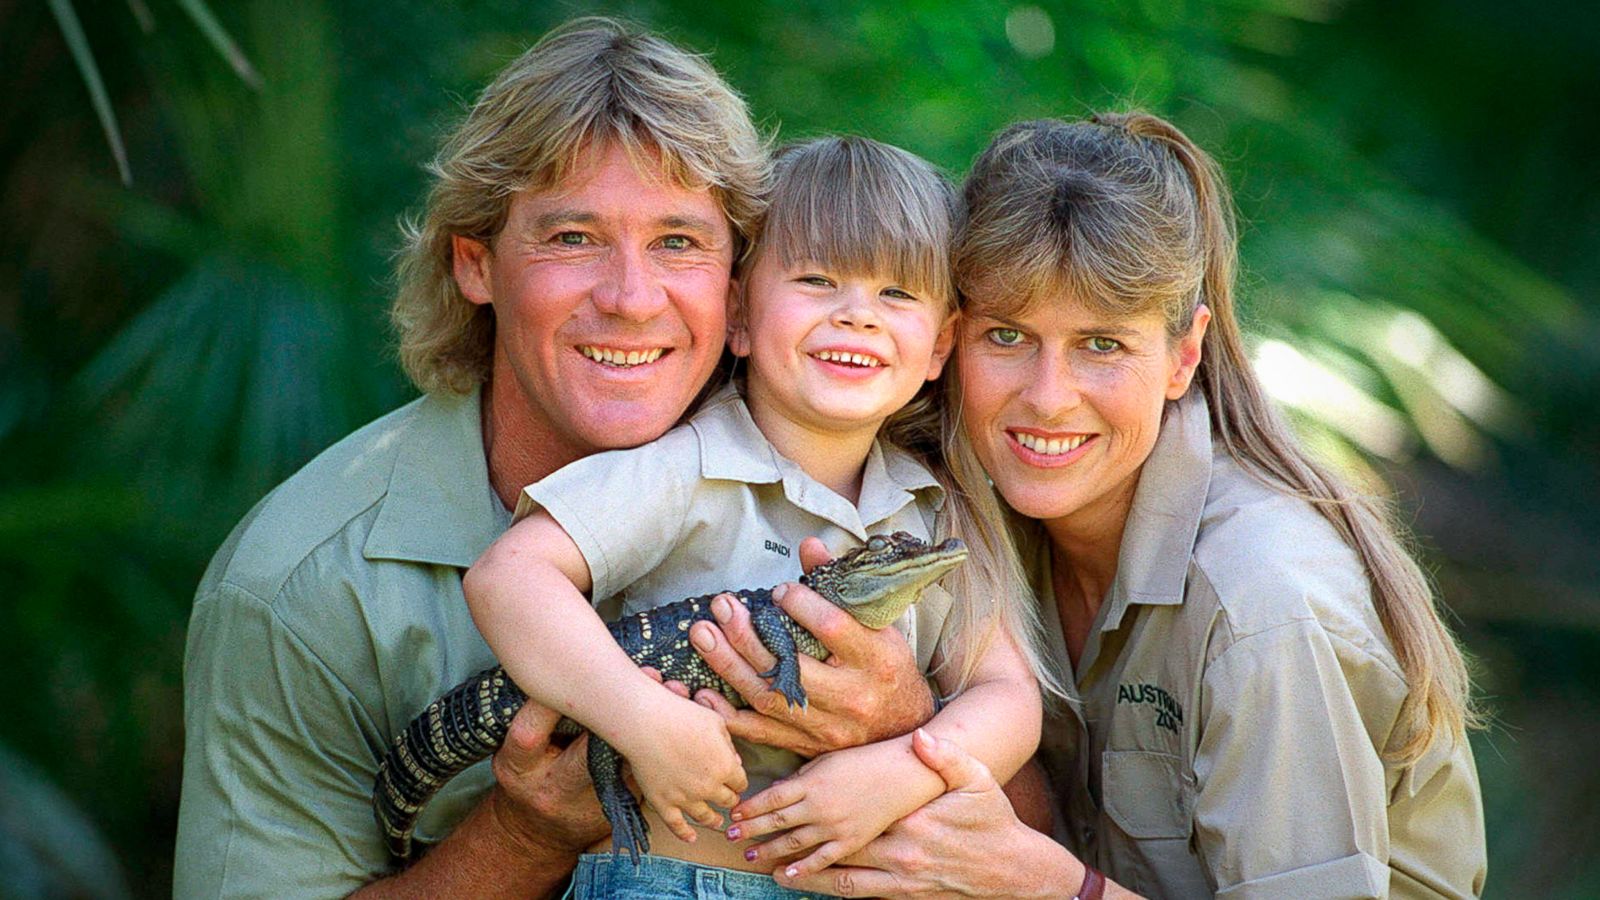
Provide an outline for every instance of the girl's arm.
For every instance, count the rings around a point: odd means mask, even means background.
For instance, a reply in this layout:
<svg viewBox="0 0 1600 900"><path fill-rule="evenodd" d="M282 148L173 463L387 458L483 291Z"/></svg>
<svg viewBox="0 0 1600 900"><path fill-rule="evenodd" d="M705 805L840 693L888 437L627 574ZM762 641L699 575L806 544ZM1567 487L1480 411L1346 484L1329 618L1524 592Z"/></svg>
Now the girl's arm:
<svg viewBox="0 0 1600 900"><path fill-rule="evenodd" d="M543 510L515 524L468 570L463 586L474 621L514 682L535 700L574 719L611 744L628 760L645 797L679 838L692 842L696 836L683 815L712 828L722 820L707 802L731 807L746 784L740 761L720 717L663 689L642 672L616 643L583 594L591 587L589 567L569 535Z"/></svg>
<svg viewBox="0 0 1600 900"><path fill-rule="evenodd" d="M804 877L854 853L898 820L945 793L944 780L916 757L909 736L823 755L797 773L738 805L731 811L736 824L726 832L731 840L789 829L785 834L748 848L745 858L775 862L816 847L809 856L780 868L787 878ZM1008 779L1032 757L1038 742L1042 716L1039 688L1015 642L1003 632L995 636L964 690L925 727L930 735L948 740L980 761L1000 779ZM940 668L940 689L950 691L957 666L953 663Z"/></svg>
<svg viewBox="0 0 1600 900"><path fill-rule="evenodd" d="M912 741L919 760L940 776L946 790L932 802L893 824L889 830L842 866L796 880L780 873L777 880L789 889L827 893L845 897L967 897L1064 898L1083 895L1087 873L1083 863L1067 849L1017 820L1005 795L985 767L951 743L919 732ZM1101 897L1105 900L1136 900L1138 896L1107 879Z"/></svg>

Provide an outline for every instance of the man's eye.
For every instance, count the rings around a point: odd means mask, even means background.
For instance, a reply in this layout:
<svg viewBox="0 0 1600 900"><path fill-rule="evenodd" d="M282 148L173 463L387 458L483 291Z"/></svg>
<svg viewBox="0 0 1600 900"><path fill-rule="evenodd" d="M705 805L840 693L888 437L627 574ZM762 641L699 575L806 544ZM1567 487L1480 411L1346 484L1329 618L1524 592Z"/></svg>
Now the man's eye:
<svg viewBox="0 0 1600 900"><path fill-rule="evenodd" d="M680 235L673 235L662 238L661 245L666 249L673 250L683 250L690 249L692 242L690 238Z"/></svg>
<svg viewBox="0 0 1600 900"><path fill-rule="evenodd" d="M1121 349L1122 345L1119 341L1107 337L1099 336L1088 338L1087 346L1092 352L1100 354L1109 354Z"/></svg>
<svg viewBox="0 0 1600 900"><path fill-rule="evenodd" d="M1010 347L1019 345L1023 339L1023 333L1019 330L1011 328L998 327L989 329L986 334L990 341L1001 346Z"/></svg>
<svg viewBox="0 0 1600 900"><path fill-rule="evenodd" d="M588 239L587 235L581 232L575 232L570 231L557 234L555 239L558 243L569 246L580 246L586 243Z"/></svg>

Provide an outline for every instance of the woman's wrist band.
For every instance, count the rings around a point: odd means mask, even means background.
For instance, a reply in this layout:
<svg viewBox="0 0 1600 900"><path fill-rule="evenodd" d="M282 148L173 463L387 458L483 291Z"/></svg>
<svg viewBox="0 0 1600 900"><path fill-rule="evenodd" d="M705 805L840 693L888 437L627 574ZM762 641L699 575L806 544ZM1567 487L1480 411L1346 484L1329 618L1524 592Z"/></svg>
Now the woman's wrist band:
<svg viewBox="0 0 1600 900"><path fill-rule="evenodd" d="M1083 882L1073 900L1102 900L1106 882L1104 875L1092 866L1084 863L1085 873Z"/></svg>

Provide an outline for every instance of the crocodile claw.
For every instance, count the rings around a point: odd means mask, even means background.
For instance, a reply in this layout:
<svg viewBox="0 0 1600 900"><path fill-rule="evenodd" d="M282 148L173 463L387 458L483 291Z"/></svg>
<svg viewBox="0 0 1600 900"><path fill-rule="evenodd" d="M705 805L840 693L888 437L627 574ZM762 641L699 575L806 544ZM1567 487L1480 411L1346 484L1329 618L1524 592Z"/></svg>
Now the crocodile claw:
<svg viewBox="0 0 1600 900"><path fill-rule="evenodd" d="M639 866L641 853L648 854L650 850L647 825L637 802L633 795L625 790L619 793L611 792L601 798L602 810L612 827L612 853L615 860L620 860L622 852L626 851L635 867Z"/></svg>
<svg viewBox="0 0 1600 900"><path fill-rule="evenodd" d="M781 658L773 668L761 673L760 677L773 679L773 689L782 695L790 708L807 708L808 704L806 692L801 682L798 659L793 657Z"/></svg>
<svg viewBox="0 0 1600 900"><path fill-rule="evenodd" d="M591 734L588 747L588 767L602 811L612 828L612 851L615 859L620 859L621 851L626 850L637 868L641 853L649 853L648 827L636 798L623 781L621 769L622 758L611 745Z"/></svg>

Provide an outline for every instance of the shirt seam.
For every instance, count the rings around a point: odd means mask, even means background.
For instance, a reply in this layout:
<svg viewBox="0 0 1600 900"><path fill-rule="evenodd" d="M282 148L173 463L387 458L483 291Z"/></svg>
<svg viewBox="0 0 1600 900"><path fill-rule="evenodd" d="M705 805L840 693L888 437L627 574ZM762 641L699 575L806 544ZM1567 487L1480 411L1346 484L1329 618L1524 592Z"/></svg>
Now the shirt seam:
<svg viewBox="0 0 1600 900"><path fill-rule="evenodd" d="M274 585L271 600L239 580L233 569L242 549L236 546L219 581L219 586L228 586L236 588L270 607L275 607L278 598L282 596L288 583L317 552L347 532L354 522L380 505L390 495L387 487L369 502L341 521L324 536L310 545L286 570ZM251 538L250 532L255 530L256 523L252 522L245 535L240 538L240 545ZM414 564L425 564L421 559L402 559L398 561ZM363 550L371 531L370 527L359 543Z"/></svg>
<svg viewBox="0 0 1600 900"><path fill-rule="evenodd" d="M1218 607L1229 630L1229 645L1207 664L1207 680L1212 665L1219 662L1237 647L1255 638L1267 636L1286 628L1309 624L1331 640L1339 643L1365 660L1379 664L1384 671L1392 675L1409 690L1409 684L1395 662L1327 627L1320 618L1313 614L1298 615L1285 621L1241 635L1225 605L1219 603Z"/></svg>

